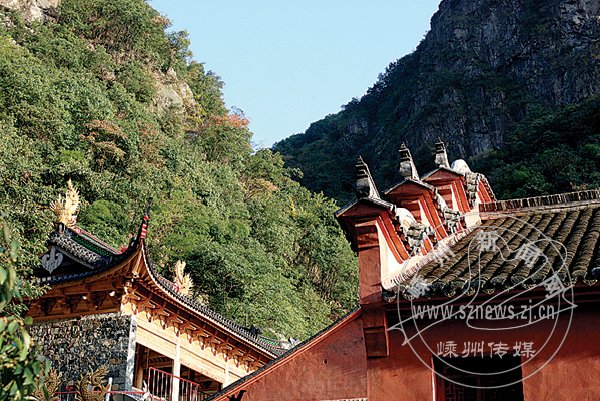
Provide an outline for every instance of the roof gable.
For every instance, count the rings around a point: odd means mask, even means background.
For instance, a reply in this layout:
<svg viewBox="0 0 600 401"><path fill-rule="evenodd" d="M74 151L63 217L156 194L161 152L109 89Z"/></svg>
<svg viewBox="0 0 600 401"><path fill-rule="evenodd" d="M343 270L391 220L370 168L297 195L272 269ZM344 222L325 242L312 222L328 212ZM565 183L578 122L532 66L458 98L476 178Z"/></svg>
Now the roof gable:
<svg viewBox="0 0 600 401"><path fill-rule="evenodd" d="M208 398L207 401L228 400L235 394L243 389L247 389L262 379L271 375L278 369L285 369L287 365L314 349L344 330L361 316L362 310L357 308L330 325L310 338L273 360L263 367L235 382L218 393ZM298 381L298 386L305 386L305 383ZM293 371L288 373L293 376ZM361 358L363 361L367 358Z"/></svg>

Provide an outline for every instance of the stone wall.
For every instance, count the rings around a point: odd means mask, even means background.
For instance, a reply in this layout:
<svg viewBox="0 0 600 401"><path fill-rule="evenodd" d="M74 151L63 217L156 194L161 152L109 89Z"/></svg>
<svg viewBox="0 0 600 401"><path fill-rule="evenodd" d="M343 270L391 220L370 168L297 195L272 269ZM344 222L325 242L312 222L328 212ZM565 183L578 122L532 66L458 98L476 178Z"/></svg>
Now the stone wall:
<svg viewBox="0 0 600 401"><path fill-rule="evenodd" d="M132 317L118 313L94 315L38 323L34 324L30 331L33 337L41 347L43 354L51 360L53 367L62 373L64 385L73 385L82 375L103 365L107 366L109 370L109 377L113 377L113 389L127 389L131 387L134 361L136 324Z"/></svg>

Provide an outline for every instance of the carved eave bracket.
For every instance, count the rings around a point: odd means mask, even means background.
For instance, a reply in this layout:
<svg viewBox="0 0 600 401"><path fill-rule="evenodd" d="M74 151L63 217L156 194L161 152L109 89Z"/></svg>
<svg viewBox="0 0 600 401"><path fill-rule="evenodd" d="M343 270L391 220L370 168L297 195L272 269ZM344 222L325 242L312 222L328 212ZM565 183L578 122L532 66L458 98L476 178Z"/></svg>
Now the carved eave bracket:
<svg viewBox="0 0 600 401"><path fill-rule="evenodd" d="M150 323L155 322L164 330L173 330L189 343L197 343L201 349L210 350L214 356L221 355L225 358L231 359L237 364L248 366L251 371L255 363L266 364L270 359L260 352L251 348L245 343L198 317L193 312L164 296L153 286L139 280L134 281L122 301L127 305L125 309L129 309L140 318ZM252 363L248 363L250 358Z"/></svg>

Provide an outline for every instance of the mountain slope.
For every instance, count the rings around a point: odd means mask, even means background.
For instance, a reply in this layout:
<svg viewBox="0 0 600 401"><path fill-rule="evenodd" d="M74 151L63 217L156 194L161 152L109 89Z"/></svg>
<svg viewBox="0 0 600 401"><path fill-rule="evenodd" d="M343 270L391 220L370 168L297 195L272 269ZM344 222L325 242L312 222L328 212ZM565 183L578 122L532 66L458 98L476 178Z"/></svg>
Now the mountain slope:
<svg viewBox="0 0 600 401"><path fill-rule="evenodd" d="M307 190L292 179L280 156L268 150L252 151L247 119L224 108L220 79L191 58L186 32L166 32L169 22L142 0L65 0L41 22L24 22L17 12L0 7L0 195L0 213L13 229L22 247L20 266L23 273L38 262L54 218L48 206L64 191L70 178L81 193L82 205L77 224L115 246L126 243L139 224L148 196L154 199L148 238L151 256L168 278L177 259L184 260L195 285L194 294L213 308L245 325L259 325L266 335L307 337L356 305L356 260L332 214L336 207L331 200Z"/></svg>
<svg viewBox="0 0 600 401"><path fill-rule="evenodd" d="M281 152L289 166L302 168L304 174L303 183L313 189L346 201L351 195L353 164L357 155L362 154L380 183L389 184L397 180L397 149L403 141L411 148L423 172L431 166L430 147L438 136L445 140L452 157L484 157L489 151L503 147L520 122L529 121L588 99L600 91L600 3L594 0L443 0L431 22L431 30L413 53L391 63L375 84L360 100L354 99L343 107L342 111L312 124L304 134L295 135L276 144L274 150ZM582 177L582 182L589 182L588 177ZM563 191L570 188L554 187Z"/></svg>

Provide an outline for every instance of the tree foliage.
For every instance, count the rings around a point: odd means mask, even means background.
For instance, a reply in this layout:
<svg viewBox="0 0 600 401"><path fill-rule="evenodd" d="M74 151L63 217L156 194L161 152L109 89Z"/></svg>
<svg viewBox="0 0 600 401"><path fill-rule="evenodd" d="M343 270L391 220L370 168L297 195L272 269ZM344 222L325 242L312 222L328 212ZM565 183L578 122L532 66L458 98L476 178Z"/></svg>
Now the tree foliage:
<svg viewBox="0 0 600 401"><path fill-rule="evenodd" d="M18 265L22 275L37 264L53 219L47 205L63 191L70 177L81 192L82 207L77 224L114 245L126 244L130 233L135 232L147 196L155 199L148 239L152 258L168 277L176 260L183 259L194 281L195 295L222 313L245 325L259 325L268 333L305 338L353 307L356 300L356 261L333 216L336 203L297 184L279 155L265 149L254 151L250 144L251 135L244 114L227 110L222 99L220 78L191 58L186 33L165 33L168 21L142 0L63 0L57 21L27 26L15 15L8 14L0 25L0 176L0 207L15 230L25 255ZM190 88L192 94L184 105L159 106L155 97L166 88Z"/></svg>
<svg viewBox="0 0 600 401"><path fill-rule="evenodd" d="M521 197L596 188L600 188L600 97L596 96L576 105L572 105L553 112L539 110L532 116L521 122L510 135L504 148L482 156L474 161L474 166L487 174L498 196L502 198Z"/></svg>
<svg viewBox="0 0 600 401"><path fill-rule="evenodd" d="M20 401L31 395L37 388L37 381L50 369L47 361L38 356L32 340L26 327L31 324L31 318L22 319L12 313L16 309L9 307L13 301L22 301L22 285L15 269L14 264L17 260L19 245L16 239L12 241L9 227L0 219L0 401Z"/></svg>

